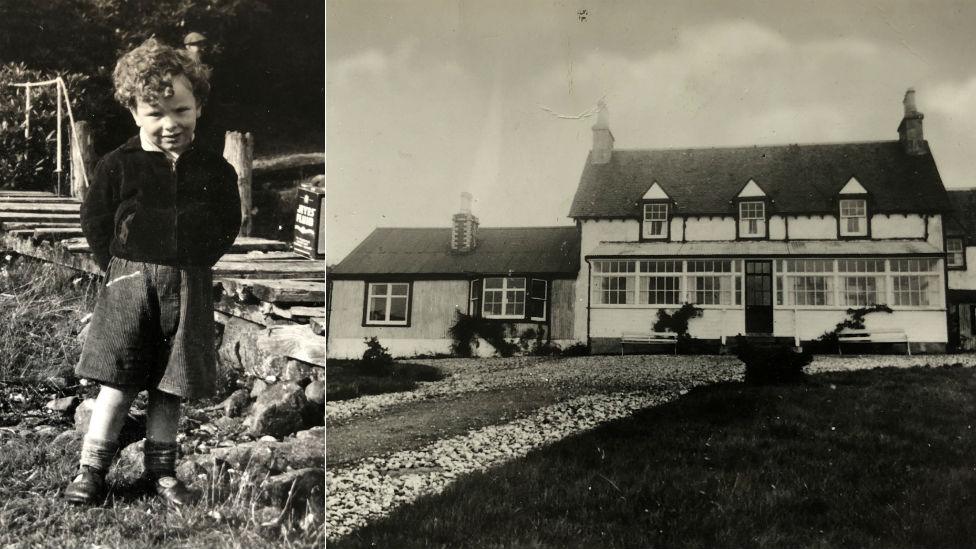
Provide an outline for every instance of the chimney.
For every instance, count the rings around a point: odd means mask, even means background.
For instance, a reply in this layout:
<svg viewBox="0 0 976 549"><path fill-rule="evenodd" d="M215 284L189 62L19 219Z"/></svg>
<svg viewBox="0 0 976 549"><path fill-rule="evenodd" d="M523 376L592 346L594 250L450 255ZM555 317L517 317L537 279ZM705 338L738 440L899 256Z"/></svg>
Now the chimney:
<svg viewBox="0 0 976 549"><path fill-rule="evenodd" d="M451 251L455 253L467 253L473 250L477 244L477 236L478 220L471 212L472 195L467 192L461 192L460 209L459 213L453 215L453 219L451 238Z"/></svg>
<svg viewBox="0 0 976 549"><path fill-rule="evenodd" d="M910 155L923 155L929 152L927 144L924 139L923 130L923 121L924 115L917 110L915 102L915 89L909 88L906 92L903 102L904 108L904 117L898 128L899 140L904 148L905 152Z"/></svg>
<svg viewBox="0 0 976 549"><path fill-rule="evenodd" d="M602 98L598 103L598 111L596 123L592 126L593 136L593 141L591 159L591 164L605 164L609 162L611 158L613 149L614 138L609 128L607 105Z"/></svg>

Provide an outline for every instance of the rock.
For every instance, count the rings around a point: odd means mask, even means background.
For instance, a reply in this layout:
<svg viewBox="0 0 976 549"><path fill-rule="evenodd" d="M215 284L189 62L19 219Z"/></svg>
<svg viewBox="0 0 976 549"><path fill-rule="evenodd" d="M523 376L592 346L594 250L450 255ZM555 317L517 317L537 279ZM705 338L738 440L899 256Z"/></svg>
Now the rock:
<svg viewBox="0 0 976 549"><path fill-rule="evenodd" d="M144 451L145 439L128 445L119 452L118 457L107 478L111 482L117 482L125 484L131 484L137 481L142 475L144 471Z"/></svg>
<svg viewBox="0 0 976 549"><path fill-rule="evenodd" d="M16 426L22 429L32 429L39 426L44 424L46 420L44 418L34 417L24 417Z"/></svg>
<svg viewBox="0 0 976 549"><path fill-rule="evenodd" d="M273 505L283 507L290 500L289 507L303 509L306 505L308 500L313 497L320 497L324 489L325 479L324 470L316 468L303 468L268 477L261 485L262 490L261 499Z"/></svg>
<svg viewBox="0 0 976 549"><path fill-rule="evenodd" d="M295 359L283 356L269 356L263 359L261 363L250 368L247 373L261 377L266 377L273 376L282 381L293 381L301 383L304 380L311 379L315 371L315 367Z"/></svg>
<svg viewBox="0 0 976 549"><path fill-rule="evenodd" d="M70 396L62 398L58 398L48 401L45 407L48 409L56 412L71 413L79 403L79 400L77 396Z"/></svg>
<svg viewBox="0 0 976 549"><path fill-rule="evenodd" d="M315 380L305 387L305 396L308 401L317 405L324 405L325 401L325 382L322 380Z"/></svg>
<svg viewBox="0 0 976 549"><path fill-rule="evenodd" d="M325 453L322 445L313 443L308 439L283 442L269 442L257 441L224 448L215 448L208 454L195 455L188 459L195 465L184 465L184 473L190 471L210 473L223 469L231 468L240 471L248 470L254 479L269 474L280 474L291 469L324 468Z"/></svg>
<svg viewBox="0 0 976 549"><path fill-rule="evenodd" d="M53 438L60 434L61 430L57 427L50 425L41 425L35 428L35 432L38 437L45 438Z"/></svg>
<svg viewBox="0 0 976 549"><path fill-rule="evenodd" d="M245 420L245 424L251 435L270 435L280 438L299 430L303 427L303 412L306 402L303 389L296 383L289 382L276 384L260 395L251 407L249 415Z"/></svg>
<svg viewBox="0 0 976 549"><path fill-rule="evenodd" d="M279 442L279 440L278 439L274 437L269 435L266 435L259 438L259 441L264 442Z"/></svg>
<svg viewBox="0 0 976 549"><path fill-rule="evenodd" d="M128 414L123 424L119 439L120 446L125 446L139 440L145 436L145 427L146 423L145 412L140 410L134 410ZM93 408L94 408L95 399L86 399L79 404L74 413L74 420L75 430L86 433L88 429Z"/></svg>
<svg viewBox="0 0 976 549"><path fill-rule="evenodd" d="M221 416L214 421L213 425L221 432L229 434L237 434L242 428L242 423L240 419L223 416Z"/></svg>
<svg viewBox="0 0 976 549"><path fill-rule="evenodd" d="M298 432L294 435L296 440L307 441L321 445L324 445L325 439L325 426L320 426Z"/></svg>
<svg viewBox="0 0 976 549"><path fill-rule="evenodd" d="M239 416L248 406L250 399L249 392L243 389L239 389L235 391L222 403L225 416L231 418Z"/></svg>
<svg viewBox="0 0 976 549"><path fill-rule="evenodd" d="M78 459L80 453L82 442L85 434L76 430L67 430L56 436L51 442L49 448L62 452L66 455L73 455L74 459Z"/></svg>
<svg viewBox="0 0 976 549"><path fill-rule="evenodd" d="M59 390L63 390L68 389L69 383L66 377L62 376L52 376L45 379L46 383L53 388Z"/></svg>
<svg viewBox="0 0 976 549"><path fill-rule="evenodd" d="M250 398L257 398L268 388L269 384L262 379L256 379L252 387L250 394Z"/></svg>

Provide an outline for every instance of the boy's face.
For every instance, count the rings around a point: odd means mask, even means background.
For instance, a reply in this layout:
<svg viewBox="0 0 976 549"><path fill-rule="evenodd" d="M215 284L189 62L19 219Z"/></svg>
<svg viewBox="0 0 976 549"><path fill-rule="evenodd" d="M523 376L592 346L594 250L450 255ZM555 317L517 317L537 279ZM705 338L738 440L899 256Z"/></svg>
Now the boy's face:
<svg viewBox="0 0 976 549"><path fill-rule="evenodd" d="M134 121L151 142L161 149L171 153L180 154L188 148L193 139L196 122L201 113L201 107L197 103L188 80L183 74L172 78L173 96L161 98L159 104L149 104L138 98L135 108L130 108Z"/></svg>

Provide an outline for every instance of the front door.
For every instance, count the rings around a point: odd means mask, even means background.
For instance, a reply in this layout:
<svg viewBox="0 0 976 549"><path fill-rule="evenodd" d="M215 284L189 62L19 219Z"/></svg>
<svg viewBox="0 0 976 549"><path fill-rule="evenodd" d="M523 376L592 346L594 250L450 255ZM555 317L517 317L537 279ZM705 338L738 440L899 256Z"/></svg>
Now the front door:
<svg viewBox="0 0 976 549"><path fill-rule="evenodd" d="M745 265L745 325L747 333L773 334L772 275L772 260L756 261L746 260Z"/></svg>

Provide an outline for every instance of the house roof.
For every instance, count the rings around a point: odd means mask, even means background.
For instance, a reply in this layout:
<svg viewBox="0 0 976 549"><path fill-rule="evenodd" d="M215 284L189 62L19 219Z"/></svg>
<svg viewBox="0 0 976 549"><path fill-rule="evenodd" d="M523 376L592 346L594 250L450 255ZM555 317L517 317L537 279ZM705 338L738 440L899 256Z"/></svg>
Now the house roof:
<svg viewBox="0 0 976 549"><path fill-rule="evenodd" d="M574 218L640 217L640 199L655 181L674 200L676 212L694 214L733 214L733 199L750 180L754 180L772 200L770 210L774 213L826 213L835 211L839 192L853 176L869 193L871 211L882 213L906 212L935 213L944 211L947 207L943 185L932 154L909 156L898 141L853 143L651 150L614 150L608 164L593 164L587 159L569 215Z"/></svg>
<svg viewBox="0 0 976 549"><path fill-rule="evenodd" d="M452 275L530 273L575 276L579 269L580 243L577 227L572 226L555 227L494 228L478 227L477 232L477 246L469 253L452 253L450 248L451 228L377 228L344 259L334 267L333 274L336 278L348 278L355 275Z"/></svg>
<svg viewBox="0 0 976 549"><path fill-rule="evenodd" d="M601 242L586 258L643 257L758 257L766 256L789 257L841 256L848 255L861 257L870 256L917 255L944 255L941 250L928 242L916 240L795 240L791 241L708 241L686 242Z"/></svg>
<svg viewBox="0 0 976 549"><path fill-rule="evenodd" d="M958 236L964 236L976 243L976 188L968 188L966 189L948 189L947 193L949 198L950 210L945 223L945 231L947 235Z"/></svg>

